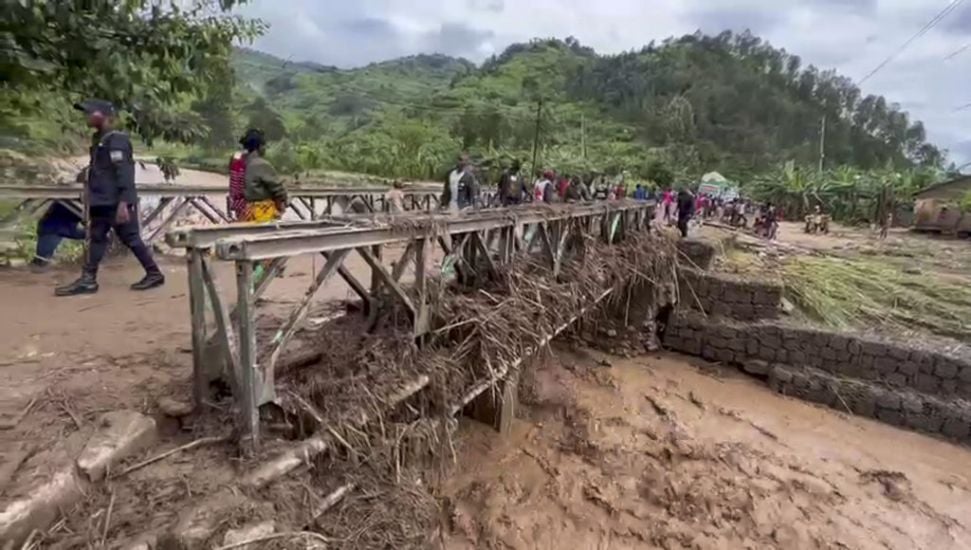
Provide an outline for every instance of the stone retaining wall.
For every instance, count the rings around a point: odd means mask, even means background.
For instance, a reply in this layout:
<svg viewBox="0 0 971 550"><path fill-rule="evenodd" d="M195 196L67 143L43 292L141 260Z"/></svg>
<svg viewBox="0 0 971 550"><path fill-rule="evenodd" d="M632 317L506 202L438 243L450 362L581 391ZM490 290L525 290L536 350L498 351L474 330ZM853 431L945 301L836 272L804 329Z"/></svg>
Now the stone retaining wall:
<svg viewBox="0 0 971 550"><path fill-rule="evenodd" d="M745 321L779 318L783 293L782 284L765 280L746 280L727 274L704 272L688 268L682 268L679 273L679 285L682 304L689 308L702 311L709 315L724 317Z"/></svg>
<svg viewBox="0 0 971 550"><path fill-rule="evenodd" d="M767 323L745 323L703 316L697 313L683 311L673 316L665 333L664 344L671 349L717 361L740 364L751 359L816 368L838 376L880 382L892 387L909 387L921 392L934 395L971 397L971 358L950 353L923 349L903 342L893 343L865 336L830 332L813 328Z"/></svg>
<svg viewBox="0 0 971 550"><path fill-rule="evenodd" d="M664 343L669 349L740 367L751 374L766 376L773 388L784 393L900 426L955 439L971 445L971 354L962 350L929 350L909 342L888 342L869 336L830 332L813 328L766 322L749 323L705 316L698 312L678 311L670 320L664 334Z"/></svg>
<svg viewBox="0 0 971 550"><path fill-rule="evenodd" d="M876 419L888 424L946 437L971 446L971 403L962 399L944 399L907 389L896 389L869 382L838 377L824 371L809 367L796 367L785 365L774 365L768 376L770 386L776 391L862 416Z"/></svg>

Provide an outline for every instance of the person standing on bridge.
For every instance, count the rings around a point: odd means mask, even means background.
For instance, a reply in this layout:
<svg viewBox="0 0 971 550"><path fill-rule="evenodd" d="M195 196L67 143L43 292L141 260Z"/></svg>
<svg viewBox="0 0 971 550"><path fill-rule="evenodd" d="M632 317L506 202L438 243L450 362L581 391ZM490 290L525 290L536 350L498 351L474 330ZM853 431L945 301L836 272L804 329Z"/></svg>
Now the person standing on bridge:
<svg viewBox="0 0 971 550"><path fill-rule="evenodd" d="M403 184L401 180L394 180L391 189L385 193L384 199L389 213L394 214L400 214L405 212L404 203L405 196L403 190Z"/></svg>
<svg viewBox="0 0 971 550"><path fill-rule="evenodd" d="M236 221L245 221L248 217L245 193L246 181L245 183L247 150L243 149L234 153L229 162L229 182L228 205L231 213ZM240 145L243 145L247 136L243 136L239 141Z"/></svg>
<svg viewBox="0 0 971 550"><path fill-rule="evenodd" d="M520 161L517 159L512 161L511 166L503 170L498 186L499 203L503 206L517 205L521 203L526 192L525 185L520 173L521 167Z"/></svg>
<svg viewBox="0 0 971 550"><path fill-rule="evenodd" d="M101 100L87 100L74 106L86 114L88 126L95 129L90 150L90 160L85 186L86 206L88 218L88 239L85 264L80 278L68 285L56 288L55 295L62 296L96 293L98 289L97 271L109 245L108 235L111 230L130 249L147 273L141 280L130 286L134 290L146 290L163 285L165 280L149 249L141 239L137 209L138 200L135 184L135 168L132 144L127 134L114 129L115 107L109 102Z"/></svg>
<svg viewBox="0 0 971 550"><path fill-rule="evenodd" d="M441 208L446 208L452 213L474 206L478 193L478 184L469 163L468 155L464 153L458 157L456 165L448 174L445 181L442 195L440 201Z"/></svg>
<svg viewBox="0 0 971 550"><path fill-rule="evenodd" d="M288 203L288 197L286 189L272 164L265 159L266 143L263 133L259 130L249 129L241 142L246 152L245 183L244 195L246 203L246 209L244 221L262 223L274 221L282 216Z"/></svg>

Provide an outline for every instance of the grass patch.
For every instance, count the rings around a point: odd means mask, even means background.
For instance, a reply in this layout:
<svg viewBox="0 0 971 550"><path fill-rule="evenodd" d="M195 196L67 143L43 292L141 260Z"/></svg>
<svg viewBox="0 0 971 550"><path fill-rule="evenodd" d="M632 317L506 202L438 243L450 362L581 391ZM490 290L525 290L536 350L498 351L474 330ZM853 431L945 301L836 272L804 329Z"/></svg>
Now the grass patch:
<svg viewBox="0 0 971 550"><path fill-rule="evenodd" d="M971 285L939 279L932 273L905 273L898 267L874 257L852 258L801 256L788 259L783 266L782 275L788 298L809 318L830 326L840 328L869 328L884 327L907 330L922 329L938 335L961 339L971 338Z"/></svg>

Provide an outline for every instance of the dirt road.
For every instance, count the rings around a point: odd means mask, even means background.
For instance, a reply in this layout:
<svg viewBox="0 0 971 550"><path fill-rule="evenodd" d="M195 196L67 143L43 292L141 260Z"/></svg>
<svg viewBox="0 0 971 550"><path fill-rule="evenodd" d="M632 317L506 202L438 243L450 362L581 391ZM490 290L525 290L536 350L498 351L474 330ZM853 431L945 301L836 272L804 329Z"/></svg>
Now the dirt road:
<svg viewBox="0 0 971 550"><path fill-rule="evenodd" d="M525 419L517 422L514 435L502 441L478 425L468 425L459 461L462 470L448 485L452 505L449 549L494 548L530 549L535 548L833 548L958 549L971 547L971 450L779 396L738 374L693 368L684 357L661 355L630 360L612 360L612 368L598 365L602 357L594 352L560 350L526 382L533 396Z"/></svg>
<svg viewBox="0 0 971 550"><path fill-rule="evenodd" d="M111 258L101 269L98 294L60 299L52 295L55 286L69 282L78 275L77 268L65 266L39 276L23 270L0 270L0 293L3 297L3 314L0 318L0 418L13 418L34 397L44 404L48 395L64 396L83 421L105 411L123 408L149 410L158 396L173 394L183 400L189 397L187 385L191 376L191 342L186 267L183 259L159 258L167 280L165 287L142 293L131 292L127 287L143 275L133 257ZM322 268L322 259L304 255L291 260L284 275L269 286L259 311L283 315L291 310L310 284L315 270ZM61 427L70 427L71 418L56 406L36 406L16 430L0 431L0 445L26 439L55 440ZM231 300L235 300L235 282L232 263L213 262L217 284ZM318 292L318 301L349 299L353 293L344 282L335 278ZM370 268L356 255L344 264L361 280L367 280ZM401 254L391 249L384 254L388 264Z"/></svg>

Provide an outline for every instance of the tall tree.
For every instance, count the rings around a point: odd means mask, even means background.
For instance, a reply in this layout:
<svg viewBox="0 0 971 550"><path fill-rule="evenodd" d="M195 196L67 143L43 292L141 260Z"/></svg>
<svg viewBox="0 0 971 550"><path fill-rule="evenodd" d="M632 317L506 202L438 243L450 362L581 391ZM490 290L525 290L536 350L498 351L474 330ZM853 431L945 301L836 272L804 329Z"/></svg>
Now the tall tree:
<svg viewBox="0 0 971 550"><path fill-rule="evenodd" d="M71 101L87 96L111 100L131 116L130 126L145 138L162 137L173 140L187 140L200 136L204 129L198 117L182 117L176 107L185 95L200 95L210 77L202 70L213 57L228 59L234 41L253 38L263 31L264 24L228 14L231 9L247 0L189 0L182 2L162 2L154 0L20 0L3 2L3 15L0 19L0 79L5 93L54 92L70 96ZM25 103L22 109L31 109L31 104Z"/></svg>

